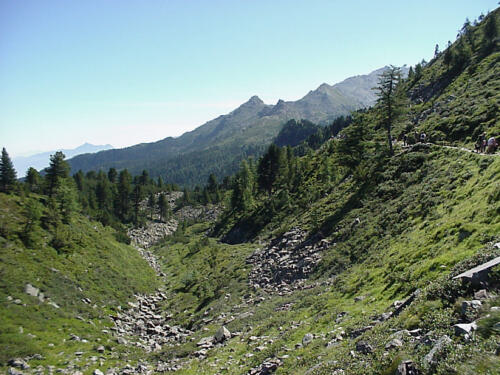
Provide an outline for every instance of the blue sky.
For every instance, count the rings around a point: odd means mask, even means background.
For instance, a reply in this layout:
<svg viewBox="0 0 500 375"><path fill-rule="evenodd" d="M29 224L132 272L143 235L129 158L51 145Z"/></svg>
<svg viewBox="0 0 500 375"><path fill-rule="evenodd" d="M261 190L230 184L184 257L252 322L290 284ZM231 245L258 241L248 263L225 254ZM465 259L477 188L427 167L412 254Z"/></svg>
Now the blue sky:
<svg viewBox="0 0 500 375"><path fill-rule="evenodd" d="M120 147L179 135L235 108L254 94L273 105L278 99L296 100L324 82L333 84L353 75L364 74L386 65L414 65L423 58L430 60L436 43L443 47L448 40L454 40L466 17L471 20L497 7L497 0L386 1L254 0L183 0L160 1L144 0L18 1L0 0L0 147L6 147L11 156L61 148L72 148L86 142Z"/></svg>

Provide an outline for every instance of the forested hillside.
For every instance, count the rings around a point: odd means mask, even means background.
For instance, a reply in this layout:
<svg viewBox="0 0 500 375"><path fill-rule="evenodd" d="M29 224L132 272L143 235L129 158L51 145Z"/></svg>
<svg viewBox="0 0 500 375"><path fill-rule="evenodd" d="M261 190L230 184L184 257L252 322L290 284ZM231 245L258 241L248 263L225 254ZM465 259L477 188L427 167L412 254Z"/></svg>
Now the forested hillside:
<svg viewBox="0 0 500 375"><path fill-rule="evenodd" d="M123 169L127 168L132 174L138 174L145 170L153 177L160 176L170 182L191 187L205 182L211 173L220 179L236 172L240 162L250 156L258 157L277 134L285 122L291 119L305 119L324 125L331 123L336 117L348 115L351 111L369 106L374 103L375 95L371 89L376 85L377 77L386 68L382 68L367 75L352 77L342 82L332 86L324 84L297 101L280 101L275 105L267 105L256 95L229 114L220 116L177 138L169 137L154 143L141 144L131 147L75 157L69 161L73 173L79 171L102 170L106 171L110 168Z"/></svg>
<svg viewBox="0 0 500 375"><path fill-rule="evenodd" d="M407 78L398 67L390 67L379 77L376 106L337 119L325 128L300 120L289 121L260 157L243 160L237 173L221 182L212 174L204 187L179 192L177 186L149 176L146 170L134 176L128 170L79 173L70 178L62 153L53 156L45 177L32 171L24 183L16 180L5 148L2 153L0 180L1 315L7 317L0 333L0 367L13 374L44 372L99 374L161 373L198 374L409 375L420 374L498 374L500 363L500 154L493 143L479 153L473 150L477 138L484 133L487 140L500 137L499 101L500 9L475 22L465 24L457 41L429 62L412 67Z"/></svg>

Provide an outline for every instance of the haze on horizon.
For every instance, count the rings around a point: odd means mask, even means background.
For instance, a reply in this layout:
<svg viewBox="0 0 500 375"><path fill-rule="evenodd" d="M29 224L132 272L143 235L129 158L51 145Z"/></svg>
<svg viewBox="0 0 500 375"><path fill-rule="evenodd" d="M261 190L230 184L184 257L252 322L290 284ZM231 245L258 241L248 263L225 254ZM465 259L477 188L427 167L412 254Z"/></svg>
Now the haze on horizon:
<svg viewBox="0 0 500 375"><path fill-rule="evenodd" d="M368 73L385 65L414 65L423 58L431 60L436 42L443 50L448 40L453 41L466 18L473 20L498 6L494 0L425 2L412 3L397 1L374 2L364 1L342 3L327 1L257 1L248 2L220 1L85 1L79 2L26 0L22 2L0 2L0 137L11 156L62 148L73 148L86 142L122 147L179 135L235 108L256 94L267 103L274 104L279 99L296 100L324 82L334 84L350 76Z"/></svg>

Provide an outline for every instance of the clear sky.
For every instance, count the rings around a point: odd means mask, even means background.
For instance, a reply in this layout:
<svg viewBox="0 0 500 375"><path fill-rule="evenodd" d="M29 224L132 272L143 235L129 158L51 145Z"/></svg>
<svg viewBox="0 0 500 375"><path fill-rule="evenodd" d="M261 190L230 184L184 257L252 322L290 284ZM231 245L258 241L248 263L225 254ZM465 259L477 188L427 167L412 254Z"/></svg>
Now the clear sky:
<svg viewBox="0 0 500 375"><path fill-rule="evenodd" d="M279 99L296 100L324 82L333 84L353 75L364 74L386 65L414 65L423 58L430 60L437 42L441 47L454 38L467 17L471 20L497 7L497 0L346 1L326 0L168 0L59 0L0 0L0 147L6 147L11 156L61 148L73 148L85 142L120 147L179 135L235 108L253 95L257 95L267 103L273 104Z"/></svg>

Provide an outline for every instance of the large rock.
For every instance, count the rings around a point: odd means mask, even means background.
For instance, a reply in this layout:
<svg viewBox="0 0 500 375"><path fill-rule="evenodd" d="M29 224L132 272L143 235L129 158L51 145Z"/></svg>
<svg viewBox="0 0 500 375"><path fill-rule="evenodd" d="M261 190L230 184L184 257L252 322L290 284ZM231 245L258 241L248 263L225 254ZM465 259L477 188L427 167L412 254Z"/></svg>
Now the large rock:
<svg viewBox="0 0 500 375"><path fill-rule="evenodd" d="M473 323L465 324L456 324L453 326L455 331L455 335L464 337L466 340L471 338L472 332L476 330L477 329L477 325L474 321Z"/></svg>
<svg viewBox="0 0 500 375"><path fill-rule="evenodd" d="M430 367L436 364L439 358L440 354L442 354L444 350L452 341L447 335L443 335L445 336L440 337L437 341L433 347L425 357L424 356L423 362L426 367Z"/></svg>
<svg viewBox="0 0 500 375"><path fill-rule="evenodd" d="M308 334L305 334L302 340L303 347L304 346L306 346L312 342L314 338L314 335L310 333L306 333Z"/></svg>
<svg viewBox="0 0 500 375"><path fill-rule="evenodd" d="M216 343L221 343L231 338L231 334L229 330L224 326L223 326L219 328L215 334L214 337Z"/></svg>
<svg viewBox="0 0 500 375"><path fill-rule="evenodd" d="M37 288L28 283L28 284L25 285L25 293L34 297L37 297L40 292L41 291Z"/></svg>
<svg viewBox="0 0 500 375"><path fill-rule="evenodd" d="M373 352L373 347L368 343L364 341L360 341L356 343L356 351L360 352L363 354L369 354Z"/></svg>
<svg viewBox="0 0 500 375"><path fill-rule="evenodd" d="M416 366L412 361L408 360L401 362L398 367L396 373L396 375L417 375L420 373L419 372Z"/></svg>
<svg viewBox="0 0 500 375"><path fill-rule="evenodd" d="M469 301L464 301L461 306L461 310L462 316L467 317L468 315L475 314L478 309L482 306L482 302L478 300L473 300Z"/></svg>

